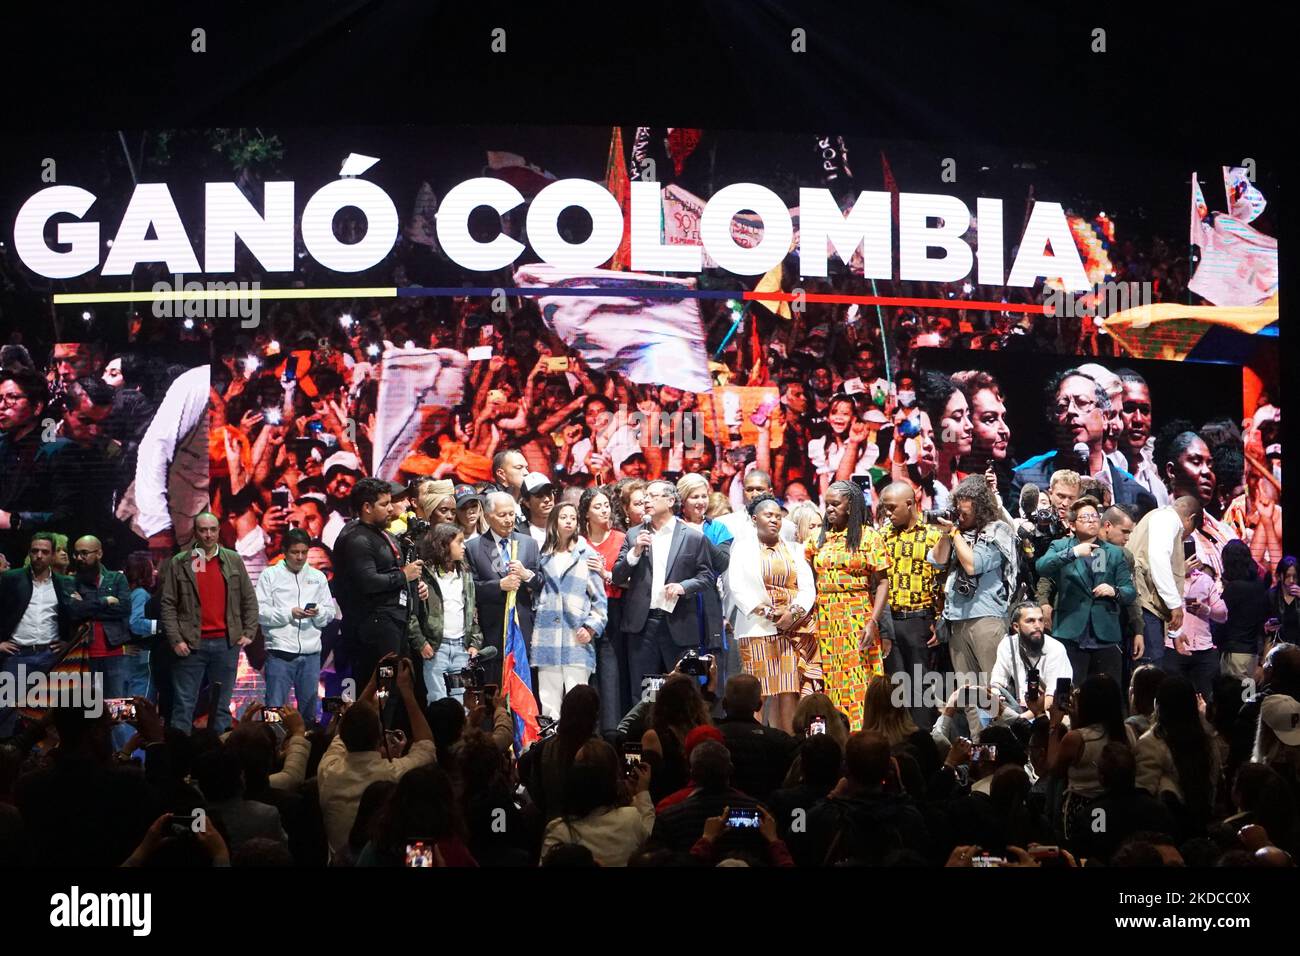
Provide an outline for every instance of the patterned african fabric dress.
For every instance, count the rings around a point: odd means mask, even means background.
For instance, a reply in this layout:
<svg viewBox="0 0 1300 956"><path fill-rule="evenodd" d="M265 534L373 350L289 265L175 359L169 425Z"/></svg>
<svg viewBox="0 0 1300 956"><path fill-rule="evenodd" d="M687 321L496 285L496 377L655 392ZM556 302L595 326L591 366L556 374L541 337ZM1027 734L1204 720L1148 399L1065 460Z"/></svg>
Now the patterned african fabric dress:
<svg viewBox="0 0 1300 956"><path fill-rule="evenodd" d="M824 681L817 636L815 615L811 612L791 630L773 636L737 637L741 662L744 672L758 679L765 697L781 693L794 693L804 696L823 691ZM778 614L784 613L798 595L796 558L789 549L796 546L779 540L775 547L759 546L762 579L773 606Z"/></svg>
<svg viewBox="0 0 1300 956"><path fill-rule="evenodd" d="M872 572L885 572L889 565L889 557L879 533L868 527L863 527L860 549L851 553L846 547L847 531L827 531L825 543L819 548L811 539L807 545L807 556L815 574L817 590L817 629L821 662L825 675L826 693L837 708L848 716L853 732L862 728L865 691L870 678L884 673L879 640L864 652L859 650L859 641L872 613L870 583Z"/></svg>

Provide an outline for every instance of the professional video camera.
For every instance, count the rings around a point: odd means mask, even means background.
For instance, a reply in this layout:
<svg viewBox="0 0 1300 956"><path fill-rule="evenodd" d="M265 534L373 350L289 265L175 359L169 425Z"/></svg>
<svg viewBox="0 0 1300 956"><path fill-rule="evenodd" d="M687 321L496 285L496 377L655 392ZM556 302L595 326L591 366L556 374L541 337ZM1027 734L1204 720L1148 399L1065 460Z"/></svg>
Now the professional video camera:
<svg viewBox="0 0 1300 956"><path fill-rule="evenodd" d="M413 512L408 512L404 517L406 531L396 536L402 551L402 563L408 563L418 557L418 542L429 530L431 526L429 522L419 517Z"/></svg>
<svg viewBox="0 0 1300 956"><path fill-rule="evenodd" d="M497 657L498 653L496 647L489 646L480 649L478 653L470 658L469 662L464 668L444 672L445 685L448 691L459 689L478 692L483 690L486 685L485 681L486 673L485 663Z"/></svg>
<svg viewBox="0 0 1300 956"><path fill-rule="evenodd" d="M1027 483L1021 491L1020 504L1021 515L1030 524L1027 528L1023 523L1018 527L1019 536L1033 538L1048 542L1064 535L1068 530L1051 504L1044 500L1037 486Z"/></svg>

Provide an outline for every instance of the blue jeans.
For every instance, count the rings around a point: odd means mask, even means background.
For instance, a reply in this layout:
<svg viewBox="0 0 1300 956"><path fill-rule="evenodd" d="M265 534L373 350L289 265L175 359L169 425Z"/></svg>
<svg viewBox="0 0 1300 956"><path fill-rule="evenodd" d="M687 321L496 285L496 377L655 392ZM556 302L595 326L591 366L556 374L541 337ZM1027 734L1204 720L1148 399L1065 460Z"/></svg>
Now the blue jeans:
<svg viewBox="0 0 1300 956"><path fill-rule="evenodd" d="M102 694L105 699L130 697L135 695L129 690L129 685L134 658L124 656L90 658L91 675L102 680ZM111 737L115 749L121 749L135 733L135 727L129 724L115 724L112 730Z"/></svg>
<svg viewBox="0 0 1300 956"><path fill-rule="evenodd" d="M318 723L318 693L320 673L320 653L307 653L283 658L273 651L268 651L264 673L266 688L266 704L270 707L282 707L288 703L288 692L292 685L299 712L308 723Z"/></svg>
<svg viewBox="0 0 1300 956"><path fill-rule="evenodd" d="M56 661L57 655L50 650L28 651L21 649L16 653L5 656L0 663L0 673L11 675L7 680L14 681L14 690L26 691L26 685L18 683L18 670L21 665L27 674L38 672L47 673ZM18 712L16 708L4 706L0 708L0 740L14 736L17 728Z"/></svg>
<svg viewBox="0 0 1300 956"><path fill-rule="evenodd" d="M423 675L426 689L427 702L431 703L449 696L444 677L446 671L459 671L469 664L470 656L463 643L455 643L444 640L440 644L433 657L426 659L422 658ZM456 688L450 691L450 696L462 701L464 697L464 688Z"/></svg>
<svg viewBox="0 0 1300 956"><path fill-rule="evenodd" d="M151 650L141 649L136 655L129 654L124 658L125 682L125 689L124 696L133 697L139 696L152 701L155 697L151 669Z"/></svg>
<svg viewBox="0 0 1300 956"><path fill-rule="evenodd" d="M1162 659L1165 653L1165 624L1160 618L1144 608L1142 612L1144 629L1143 633L1144 651L1142 656L1137 663L1161 665Z"/></svg>
<svg viewBox="0 0 1300 956"><path fill-rule="evenodd" d="M204 678L211 683L220 682L220 692L209 715L209 727L220 733L231 728L230 704L241 647L232 647L223 639L201 640L198 649L192 648L186 657L175 656L171 666L173 690L172 726L188 735L193 730L193 717Z"/></svg>

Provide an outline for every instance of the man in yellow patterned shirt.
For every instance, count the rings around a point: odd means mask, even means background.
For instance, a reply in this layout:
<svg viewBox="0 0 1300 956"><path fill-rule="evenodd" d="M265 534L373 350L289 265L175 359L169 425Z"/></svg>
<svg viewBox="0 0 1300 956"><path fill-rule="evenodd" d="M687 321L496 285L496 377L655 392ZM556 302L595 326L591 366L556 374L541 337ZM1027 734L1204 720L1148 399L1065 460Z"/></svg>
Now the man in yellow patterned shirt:
<svg viewBox="0 0 1300 956"><path fill-rule="evenodd" d="M920 695L926 684L923 677L931 668L932 649L939 645L934 628L942 603L944 571L926 561L926 555L942 536L940 529L924 522L917 512L914 488L906 482L893 482L880 492L881 535L890 558L888 572L888 595L894 630L894 646L886 662L886 671L892 675L905 674L912 717L920 728L929 730L934 722L934 709L923 705Z"/></svg>

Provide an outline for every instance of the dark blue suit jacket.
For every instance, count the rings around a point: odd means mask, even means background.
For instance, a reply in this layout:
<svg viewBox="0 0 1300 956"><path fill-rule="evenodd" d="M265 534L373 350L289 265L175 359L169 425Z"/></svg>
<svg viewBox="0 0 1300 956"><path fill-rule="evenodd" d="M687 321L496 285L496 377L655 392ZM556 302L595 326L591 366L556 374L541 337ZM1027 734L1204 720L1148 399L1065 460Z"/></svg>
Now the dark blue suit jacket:
<svg viewBox="0 0 1300 956"><path fill-rule="evenodd" d="M1059 452L1052 451L1023 462L1013 470L1011 483L1005 504L1012 515L1018 515L1020 493L1024 485L1031 483L1037 485L1043 494L1047 492L1051 476L1059 467L1056 463ZM1138 518L1158 506L1154 496L1127 471L1107 462L1113 491L1114 503L1132 505L1138 510Z"/></svg>

